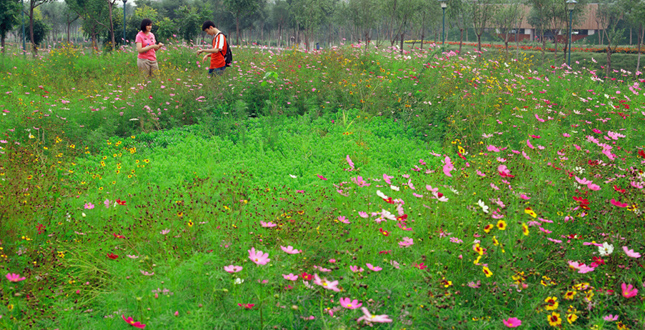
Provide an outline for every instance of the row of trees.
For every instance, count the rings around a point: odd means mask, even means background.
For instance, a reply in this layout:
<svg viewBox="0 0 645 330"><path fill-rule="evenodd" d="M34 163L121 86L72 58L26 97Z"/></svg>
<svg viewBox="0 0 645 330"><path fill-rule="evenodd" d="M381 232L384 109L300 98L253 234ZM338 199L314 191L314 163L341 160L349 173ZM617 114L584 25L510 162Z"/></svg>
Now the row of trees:
<svg viewBox="0 0 645 330"><path fill-rule="evenodd" d="M392 46L399 43L403 49L403 41L412 36L424 40L430 33L436 41L441 30L441 9L437 0L199 0L66 0L58 3L54 0L25 0L24 13L28 20L28 38L36 52L39 10L55 36L66 30L68 41L71 27L76 23L95 46L103 38L111 48L123 43L123 19L126 23L126 39L132 40L137 32L141 18L150 18L155 22L153 32L162 40L172 37L193 41L199 37L201 22L208 19L215 21L221 29L235 34L235 43L239 44L242 36L251 35L257 40L271 39L281 45L291 42L303 42L308 49L313 42L330 43L345 36L364 41L368 47L373 41L380 45L385 42ZM555 36L556 50L559 42L557 35L566 34L569 28L569 14L565 0L447 0L447 28L460 31L460 51L465 31L473 31L481 48L482 37L488 31L505 43L507 51L509 42L516 40L523 20L528 21L539 33L545 50L547 35ZM608 60L614 47L619 43L626 26L637 31L639 48L642 43L645 17L645 0L600 0L596 19L602 28L603 39L607 41ZM0 34L3 44L7 33L16 27L21 8L18 0L0 0ZM574 23L585 18L588 0L579 0L573 12ZM121 9L126 5L126 18Z"/></svg>

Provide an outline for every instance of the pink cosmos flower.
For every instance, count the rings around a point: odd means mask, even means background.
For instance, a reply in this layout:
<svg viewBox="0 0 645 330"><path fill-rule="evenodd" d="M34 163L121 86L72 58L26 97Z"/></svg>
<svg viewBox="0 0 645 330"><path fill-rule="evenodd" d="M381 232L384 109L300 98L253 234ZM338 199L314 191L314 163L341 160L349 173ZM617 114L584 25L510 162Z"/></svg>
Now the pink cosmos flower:
<svg viewBox="0 0 645 330"><path fill-rule="evenodd" d="M606 321L610 322L618 320L618 315L610 315L612 314L605 316L602 318Z"/></svg>
<svg viewBox="0 0 645 330"><path fill-rule="evenodd" d="M509 318L505 320L503 320L504 325L510 328L514 328L519 326L522 324L521 320L518 319L513 317L514 318Z"/></svg>
<svg viewBox="0 0 645 330"><path fill-rule="evenodd" d="M367 267L371 270L375 272L381 271L382 269L383 268L376 266L371 265L373 264L367 263L366 262Z"/></svg>
<svg viewBox="0 0 645 330"><path fill-rule="evenodd" d="M110 204L110 203L109 199L107 199L103 202L106 208L109 208Z"/></svg>
<svg viewBox="0 0 645 330"><path fill-rule="evenodd" d="M383 178L384 180L387 184L391 184L391 179L395 177L393 176L388 176L387 174L383 174Z"/></svg>
<svg viewBox="0 0 645 330"><path fill-rule="evenodd" d="M301 252L300 250L295 249L291 246L286 247L282 246L281 245L281 249L286 253L291 254L297 254Z"/></svg>
<svg viewBox="0 0 645 330"><path fill-rule="evenodd" d="M622 283L621 287L622 289L622 295L626 298L630 298L636 296L638 292L638 290L631 285L632 284L626 285L626 283Z"/></svg>
<svg viewBox="0 0 645 330"><path fill-rule="evenodd" d="M597 191L601 189L599 185L591 183L587 185L588 189L589 189L593 191Z"/></svg>
<svg viewBox="0 0 645 330"><path fill-rule="evenodd" d="M278 225L271 222L266 222L260 221L261 226L265 228L270 228L275 227Z"/></svg>
<svg viewBox="0 0 645 330"><path fill-rule="evenodd" d="M451 160L447 155L444 159L443 173L447 176L449 177L453 177L452 176L450 172L454 170L454 166L451 162Z"/></svg>
<svg viewBox="0 0 645 330"><path fill-rule="evenodd" d="M361 309L364 315L357 319L357 322L364 321L368 324L373 323L391 323L392 321L389 317L388 315L373 315L364 307L361 308Z"/></svg>
<svg viewBox="0 0 645 330"><path fill-rule="evenodd" d="M641 256L641 254L636 252L633 250L628 249L628 247L627 246L623 246L623 250L627 256L631 257L632 258L640 258Z"/></svg>
<svg viewBox="0 0 645 330"><path fill-rule="evenodd" d="M84 204L84 209L93 209L95 206L91 203L88 203Z"/></svg>
<svg viewBox="0 0 645 330"><path fill-rule="evenodd" d="M476 283L472 281L468 283L468 286L472 288L479 288L481 284L481 282L482 281L478 280L477 283Z"/></svg>
<svg viewBox="0 0 645 330"><path fill-rule="evenodd" d="M142 270L139 271L145 276L153 276L154 274L154 272L150 273Z"/></svg>
<svg viewBox="0 0 645 330"><path fill-rule="evenodd" d="M413 245L413 240L412 238L404 237L402 241L398 243L400 247L405 248L406 248Z"/></svg>
<svg viewBox="0 0 645 330"><path fill-rule="evenodd" d="M123 314L122 313L122 317L125 322L132 326L136 328L143 329L147 326L138 322L134 322L132 317L128 317L127 320Z"/></svg>
<svg viewBox="0 0 645 330"><path fill-rule="evenodd" d="M241 266L229 265L224 267L224 270L229 273L235 273L239 272L244 268Z"/></svg>
<svg viewBox="0 0 645 330"><path fill-rule="evenodd" d="M312 267L315 269L317 269L322 272L329 272L333 271L331 269L327 269L323 267L315 265Z"/></svg>
<svg viewBox="0 0 645 330"><path fill-rule="evenodd" d="M336 286L338 285L338 281L334 281L330 282L325 278L321 279L317 274L314 274L314 284L321 286L327 290L331 290L336 292L340 292L340 289Z"/></svg>
<svg viewBox="0 0 645 330"><path fill-rule="evenodd" d="M18 274L12 273L8 273L6 276L7 279L11 282L18 282L22 281L26 279L25 277L20 277L20 275Z"/></svg>
<svg viewBox="0 0 645 330"><path fill-rule="evenodd" d="M592 183L592 181L585 178L581 179L579 177L575 176L575 180L580 184L583 185L587 185L591 183Z"/></svg>
<svg viewBox="0 0 645 330"><path fill-rule="evenodd" d="M368 214L366 212L360 211L358 213L360 217L364 218L368 218Z"/></svg>
<svg viewBox="0 0 645 330"><path fill-rule="evenodd" d="M324 180L328 180L328 179L321 175L316 175L320 178L318 179Z"/></svg>
<svg viewBox="0 0 645 330"><path fill-rule="evenodd" d="M338 220L339 221L346 224L350 224L351 222L347 220L345 216L340 216L337 218Z"/></svg>
<svg viewBox="0 0 645 330"><path fill-rule="evenodd" d="M298 276L291 273L287 275L282 275L285 280L296 281L298 278Z"/></svg>
<svg viewBox="0 0 645 330"><path fill-rule="evenodd" d="M270 260L268 257L268 253L262 253L264 252L258 250L257 253L254 247L251 248L253 249L249 250L248 249L249 255L249 259L258 265L266 265Z"/></svg>
<svg viewBox="0 0 645 330"><path fill-rule="evenodd" d="M532 149L535 149L533 145L531 144L530 140L527 140L527 146Z"/></svg>
<svg viewBox="0 0 645 330"><path fill-rule="evenodd" d="M246 304L238 303L238 306L245 309L249 309L249 310L253 308L255 304Z"/></svg>
<svg viewBox="0 0 645 330"><path fill-rule="evenodd" d="M399 269L400 269L400 265L397 261L393 260L391 260L390 263L394 268Z"/></svg>
<svg viewBox="0 0 645 330"><path fill-rule="evenodd" d="M356 266L352 266L354 265L350 266L350 270L353 272L363 272L364 270L363 268Z"/></svg>
<svg viewBox="0 0 645 330"><path fill-rule="evenodd" d="M351 168L354 169L354 164L352 160L350 158L348 154L346 157L346 160Z"/></svg>
<svg viewBox="0 0 645 330"><path fill-rule="evenodd" d="M624 208L628 206L628 204L626 203L622 203L618 201L614 200L616 199L611 199L610 202L612 205L622 208Z"/></svg>
<svg viewBox="0 0 645 330"><path fill-rule="evenodd" d="M344 307L348 309L356 309L361 307L363 303L359 303L358 300L350 300L350 298L340 298L339 301L342 307Z"/></svg>

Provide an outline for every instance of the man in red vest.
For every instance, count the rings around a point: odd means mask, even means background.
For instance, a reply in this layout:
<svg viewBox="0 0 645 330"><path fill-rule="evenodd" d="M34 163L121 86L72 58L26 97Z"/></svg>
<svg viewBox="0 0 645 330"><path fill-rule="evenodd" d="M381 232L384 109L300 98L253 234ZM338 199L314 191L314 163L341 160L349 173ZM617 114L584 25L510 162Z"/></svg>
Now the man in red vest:
<svg viewBox="0 0 645 330"><path fill-rule="evenodd" d="M226 67L224 54L226 54L228 43L223 33L215 27L215 24L211 21L205 21L202 26L202 30L208 34L214 37L212 41L212 49L199 49L196 54L207 53L203 58L204 63L208 57L211 57L209 69L208 73L210 74L215 73L219 75L223 74Z"/></svg>

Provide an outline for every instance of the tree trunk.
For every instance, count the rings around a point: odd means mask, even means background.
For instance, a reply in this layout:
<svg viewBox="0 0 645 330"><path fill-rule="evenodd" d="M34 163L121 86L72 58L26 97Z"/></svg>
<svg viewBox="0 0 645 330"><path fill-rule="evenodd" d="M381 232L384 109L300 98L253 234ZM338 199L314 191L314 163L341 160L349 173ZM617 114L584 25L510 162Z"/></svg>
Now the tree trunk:
<svg viewBox="0 0 645 330"><path fill-rule="evenodd" d="M640 67L641 53L641 45L643 41L643 26L641 22L639 29L638 36L637 35L638 43L638 49L637 66L635 72L635 76L636 78Z"/></svg>
<svg viewBox="0 0 645 330"><path fill-rule="evenodd" d="M33 27L34 19L33 21L34 10L33 3L31 3L30 6L29 21L29 25L30 41L31 41L34 54L32 55L36 56L38 51L37 47L34 40L34 32Z"/></svg>
<svg viewBox="0 0 645 330"><path fill-rule="evenodd" d="M544 29L542 26L541 30L542 48L542 66L544 66L545 62L546 40L544 34Z"/></svg>
<svg viewBox="0 0 645 330"><path fill-rule="evenodd" d="M611 43L608 38L608 43L606 53L607 51L607 55L606 74L606 78L610 77L609 76L611 65L611 50L610 45Z"/></svg>
<svg viewBox="0 0 645 330"><path fill-rule="evenodd" d="M400 44L401 46L400 53L402 56L403 52L404 40L405 31L403 31L401 33L401 37Z"/></svg>
<svg viewBox="0 0 645 330"><path fill-rule="evenodd" d="M305 38L305 50L308 51L309 51L309 35L308 31L305 30L305 34L304 32Z"/></svg>
<svg viewBox="0 0 645 330"><path fill-rule="evenodd" d="M67 42L69 45L70 41L70 30L71 22L68 22L67 25Z"/></svg>
<svg viewBox="0 0 645 330"><path fill-rule="evenodd" d="M113 23L113 16L112 11L113 3L109 0L108 1L108 7L109 13L108 11L109 16L110 26L111 46L112 50L116 49L115 48L115 39Z"/></svg>
<svg viewBox="0 0 645 330"><path fill-rule="evenodd" d="M554 28L554 44L555 42L554 57L555 63L553 64L557 64L557 57L558 39L558 34L557 36L556 32Z"/></svg>
<svg viewBox="0 0 645 330"><path fill-rule="evenodd" d="M0 42L0 47L2 50L3 55L5 52L5 41L6 37L5 35L1 35L0 38L1 39Z"/></svg>
<svg viewBox="0 0 645 330"><path fill-rule="evenodd" d="M236 19L236 45L240 45L239 40L239 33L240 35L239 26L239 18L240 14L241 13L237 12Z"/></svg>
<svg viewBox="0 0 645 330"><path fill-rule="evenodd" d="M463 42L464 30L463 28L460 28L460 37L459 50L459 54L463 53L462 52L462 46Z"/></svg>

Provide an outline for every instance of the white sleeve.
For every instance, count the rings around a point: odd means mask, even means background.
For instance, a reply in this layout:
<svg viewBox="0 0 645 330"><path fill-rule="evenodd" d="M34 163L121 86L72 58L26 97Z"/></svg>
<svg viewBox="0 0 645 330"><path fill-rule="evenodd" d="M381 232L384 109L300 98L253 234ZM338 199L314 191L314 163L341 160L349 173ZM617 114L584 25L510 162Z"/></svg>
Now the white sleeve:
<svg viewBox="0 0 645 330"><path fill-rule="evenodd" d="M217 37L216 46L216 48L222 49L224 45L224 36L225 35L221 34Z"/></svg>

